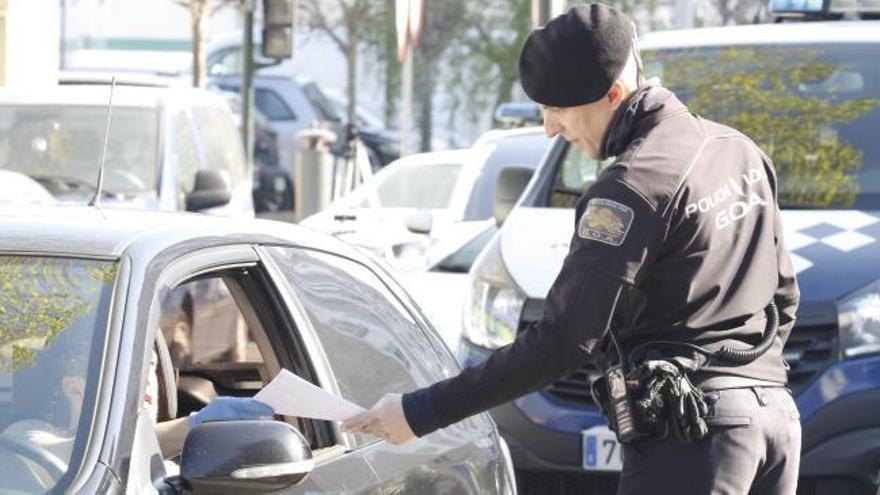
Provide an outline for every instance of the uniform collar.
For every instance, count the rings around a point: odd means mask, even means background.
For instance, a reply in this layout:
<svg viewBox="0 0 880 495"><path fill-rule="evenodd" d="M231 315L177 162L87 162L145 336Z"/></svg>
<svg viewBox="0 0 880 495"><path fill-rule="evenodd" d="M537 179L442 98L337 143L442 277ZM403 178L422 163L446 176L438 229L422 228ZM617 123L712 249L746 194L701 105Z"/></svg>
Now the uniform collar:
<svg viewBox="0 0 880 495"><path fill-rule="evenodd" d="M670 116L688 111L686 106L670 91L660 85L659 80L653 78L635 91L630 96L616 111L606 131L602 142L601 151L602 159L619 155L627 148L634 139L646 133L664 119Z"/></svg>

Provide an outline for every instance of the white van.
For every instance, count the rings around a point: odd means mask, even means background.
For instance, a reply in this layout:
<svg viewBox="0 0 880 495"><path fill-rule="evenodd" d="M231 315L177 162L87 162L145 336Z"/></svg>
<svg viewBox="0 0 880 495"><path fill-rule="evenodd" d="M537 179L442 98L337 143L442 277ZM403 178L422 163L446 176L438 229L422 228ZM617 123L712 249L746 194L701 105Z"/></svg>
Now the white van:
<svg viewBox="0 0 880 495"><path fill-rule="evenodd" d="M219 215L253 217L252 183L240 139L227 104L217 95L207 90L188 87L163 79L124 75L116 79L108 139L104 146L110 93L110 78L107 73L63 73L57 86L0 91L0 170L22 174L37 182L61 204L84 204L93 196L103 151L105 160L102 204L110 207L170 211L201 211Z"/></svg>

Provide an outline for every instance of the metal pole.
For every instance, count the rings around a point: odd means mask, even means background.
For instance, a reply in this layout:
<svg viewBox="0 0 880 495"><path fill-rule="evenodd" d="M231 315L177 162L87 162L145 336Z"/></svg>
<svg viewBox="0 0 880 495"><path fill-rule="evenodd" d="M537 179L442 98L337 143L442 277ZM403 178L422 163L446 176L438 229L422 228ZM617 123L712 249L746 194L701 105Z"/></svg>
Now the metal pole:
<svg viewBox="0 0 880 495"><path fill-rule="evenodd" d="M241 127L243 147L245 151L249 174L252 169L254 131L253 126L253 74L254 70L253 61L253 31L255 0L244 0L243 8L242 72L241 95Z"/></svg>
<svg viewBox="0 0 880 495"><path fill-rule="evenodd" d="M413 53L414 49L411 45L407 47L407 53L403 68L402 81L402 94L403 104L401 114L401 123L400 156L408 155L411 149L410 144L412 125L413 75Z"/></svg>

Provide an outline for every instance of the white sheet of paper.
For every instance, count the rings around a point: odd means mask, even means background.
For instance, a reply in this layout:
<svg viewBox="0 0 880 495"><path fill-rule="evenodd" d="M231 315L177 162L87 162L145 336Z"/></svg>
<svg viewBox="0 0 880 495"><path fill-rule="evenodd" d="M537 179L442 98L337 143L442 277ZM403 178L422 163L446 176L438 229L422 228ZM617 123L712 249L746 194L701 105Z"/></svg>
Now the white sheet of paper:
<svg viewBox="0 0 880 495"><path fill-rule="evenodd" d="M328 392L297 376L286 369L283 370L267 385L254 396L254 399L272 406L277 414L324 420L343 421L357 414L364 412L363 408Z"/></svg>

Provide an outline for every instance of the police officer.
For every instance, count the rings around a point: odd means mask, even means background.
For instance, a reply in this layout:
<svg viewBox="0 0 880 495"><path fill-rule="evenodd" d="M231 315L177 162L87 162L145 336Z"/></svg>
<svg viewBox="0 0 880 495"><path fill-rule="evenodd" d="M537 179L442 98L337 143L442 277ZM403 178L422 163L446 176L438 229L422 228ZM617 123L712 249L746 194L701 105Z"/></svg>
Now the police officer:
<svg viewBox="0 0 880 495"><path fill-rule="evenodd" d="M786 387L787 374L781 351L794 323L799 291L784 243L776 197L776 175L772 163L746 135L693 114L656 80L641 84L641 66L632 22L613 8L598 3L575 7L530 34L522 49L519 65L521 83L528 96L543 106L547 135L560 135L593 159L615 158L577 202L575 230L565 262L547 297L543 319L520 333L512 344L495 351L483 364L464 370L457 376L405 395L387 395L369 411L344 423L343 430L372 432L395 444L421 436L550 384L592 360L609 370L616 366L628 375L625 390L636 380L635 396L623 403L636 413L639 434L627 437L619 493L795 493L801 434L796 407ZM630 418L614 415L615 404L604 406L619 437ZM645 424L655 393L672 393L653 403L661 412ZM615 396L623 386L604 389Z"/></svg>

